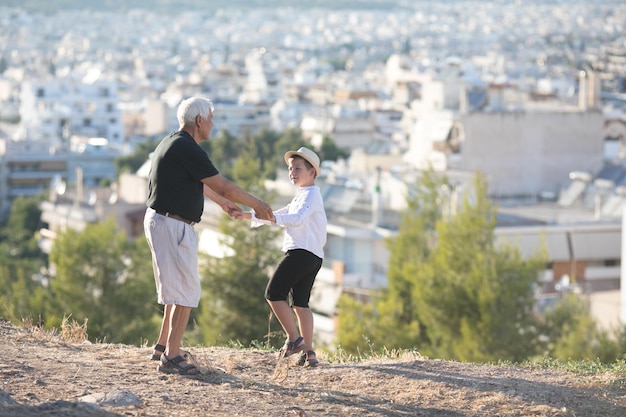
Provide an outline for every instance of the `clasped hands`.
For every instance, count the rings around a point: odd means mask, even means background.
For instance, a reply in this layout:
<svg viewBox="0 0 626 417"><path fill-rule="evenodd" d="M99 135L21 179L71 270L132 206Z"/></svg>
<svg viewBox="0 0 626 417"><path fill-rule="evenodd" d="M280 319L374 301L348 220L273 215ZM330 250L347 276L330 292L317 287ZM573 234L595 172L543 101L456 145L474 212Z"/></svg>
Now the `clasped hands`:
<svg viewBox="0 0 626 417"><path fill-rule="evenodd" d="M226 201L222 206L223 211L228 214L230 218L237 219L244 219L249 220L251 217L251 213L243 211L238 205L231 201ZM272 222L276 222L276 219L271 208L267 203L260 201L255 208L255 214L256 218L264 220L268 220Z"/></svg>

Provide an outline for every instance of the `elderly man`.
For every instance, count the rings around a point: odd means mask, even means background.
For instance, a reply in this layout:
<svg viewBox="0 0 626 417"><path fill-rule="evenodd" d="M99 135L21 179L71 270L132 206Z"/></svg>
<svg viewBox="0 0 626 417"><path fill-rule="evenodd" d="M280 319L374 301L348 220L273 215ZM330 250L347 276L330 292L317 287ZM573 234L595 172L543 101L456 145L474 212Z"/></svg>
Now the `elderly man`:
<svg viewBox="0 0 626 417"><path fill-rule="evenodd" d="M158 302L164 305L164 314L160 333L152 357L159 360L158 371L192 376L200 372L188 359L181 347L183 335L189 320L191 309L198 306L201 291L198 271L197 236L193 225L200 221L204 206L204 194L215 202L227 213L232 216L241 211L237 202L254 208L258 217L269 220L274 219L270 206L221 175L199 144L209 139L213 124L213 105L209 99L193 97L183 101L179 106L177 116L180 128L162 140L153 153L149 181L149 193L144 221L144 231L151 250Z"/></svg>

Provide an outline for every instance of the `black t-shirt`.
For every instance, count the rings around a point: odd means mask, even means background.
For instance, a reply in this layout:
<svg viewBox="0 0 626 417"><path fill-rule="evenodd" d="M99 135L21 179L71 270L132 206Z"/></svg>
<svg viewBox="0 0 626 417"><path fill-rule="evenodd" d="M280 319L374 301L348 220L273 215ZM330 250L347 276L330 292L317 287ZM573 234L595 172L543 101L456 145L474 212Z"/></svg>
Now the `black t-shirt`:
<svg viewBox="0 0 626 417"><path fill-rule="evenodd" d="M190 221L199 222L204 208L203 186L201 179L217 175L218 171L213 164L206 153L186 131L176 131L165 138L159 143L152 156L152 163L149 178L149 194L146 205L158 211L167 212L178 215Z"/></svg>

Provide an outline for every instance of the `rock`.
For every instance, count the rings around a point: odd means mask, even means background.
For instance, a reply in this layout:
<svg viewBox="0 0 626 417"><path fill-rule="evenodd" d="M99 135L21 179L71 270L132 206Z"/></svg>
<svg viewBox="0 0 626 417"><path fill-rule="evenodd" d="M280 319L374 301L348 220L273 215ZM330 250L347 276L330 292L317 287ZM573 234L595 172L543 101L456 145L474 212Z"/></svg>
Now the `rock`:
<svg viewBox="0 0 626 417"><path fill-rule="evenodd" d="M141 400L135 395L127 391L121 391L113 391L102 393L93 393L79 398L79 401L97 404L104 407L111 406L131 406L135 405L137 406L141 405Z"/></svg>

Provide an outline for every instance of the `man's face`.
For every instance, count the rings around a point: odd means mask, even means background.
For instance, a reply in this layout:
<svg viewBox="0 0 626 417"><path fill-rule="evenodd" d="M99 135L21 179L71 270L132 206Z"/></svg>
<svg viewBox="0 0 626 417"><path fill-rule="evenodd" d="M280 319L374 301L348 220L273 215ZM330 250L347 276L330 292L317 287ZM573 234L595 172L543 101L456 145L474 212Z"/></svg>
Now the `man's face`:
<svg viewBox="0 0 626 417"><path fill-rule="evenodd" d="M212 113L205 119L200 116L198 116L199 129L201 140L205 141L209 140L211 131L214 125L212 120L213 116Z"/></svg>

